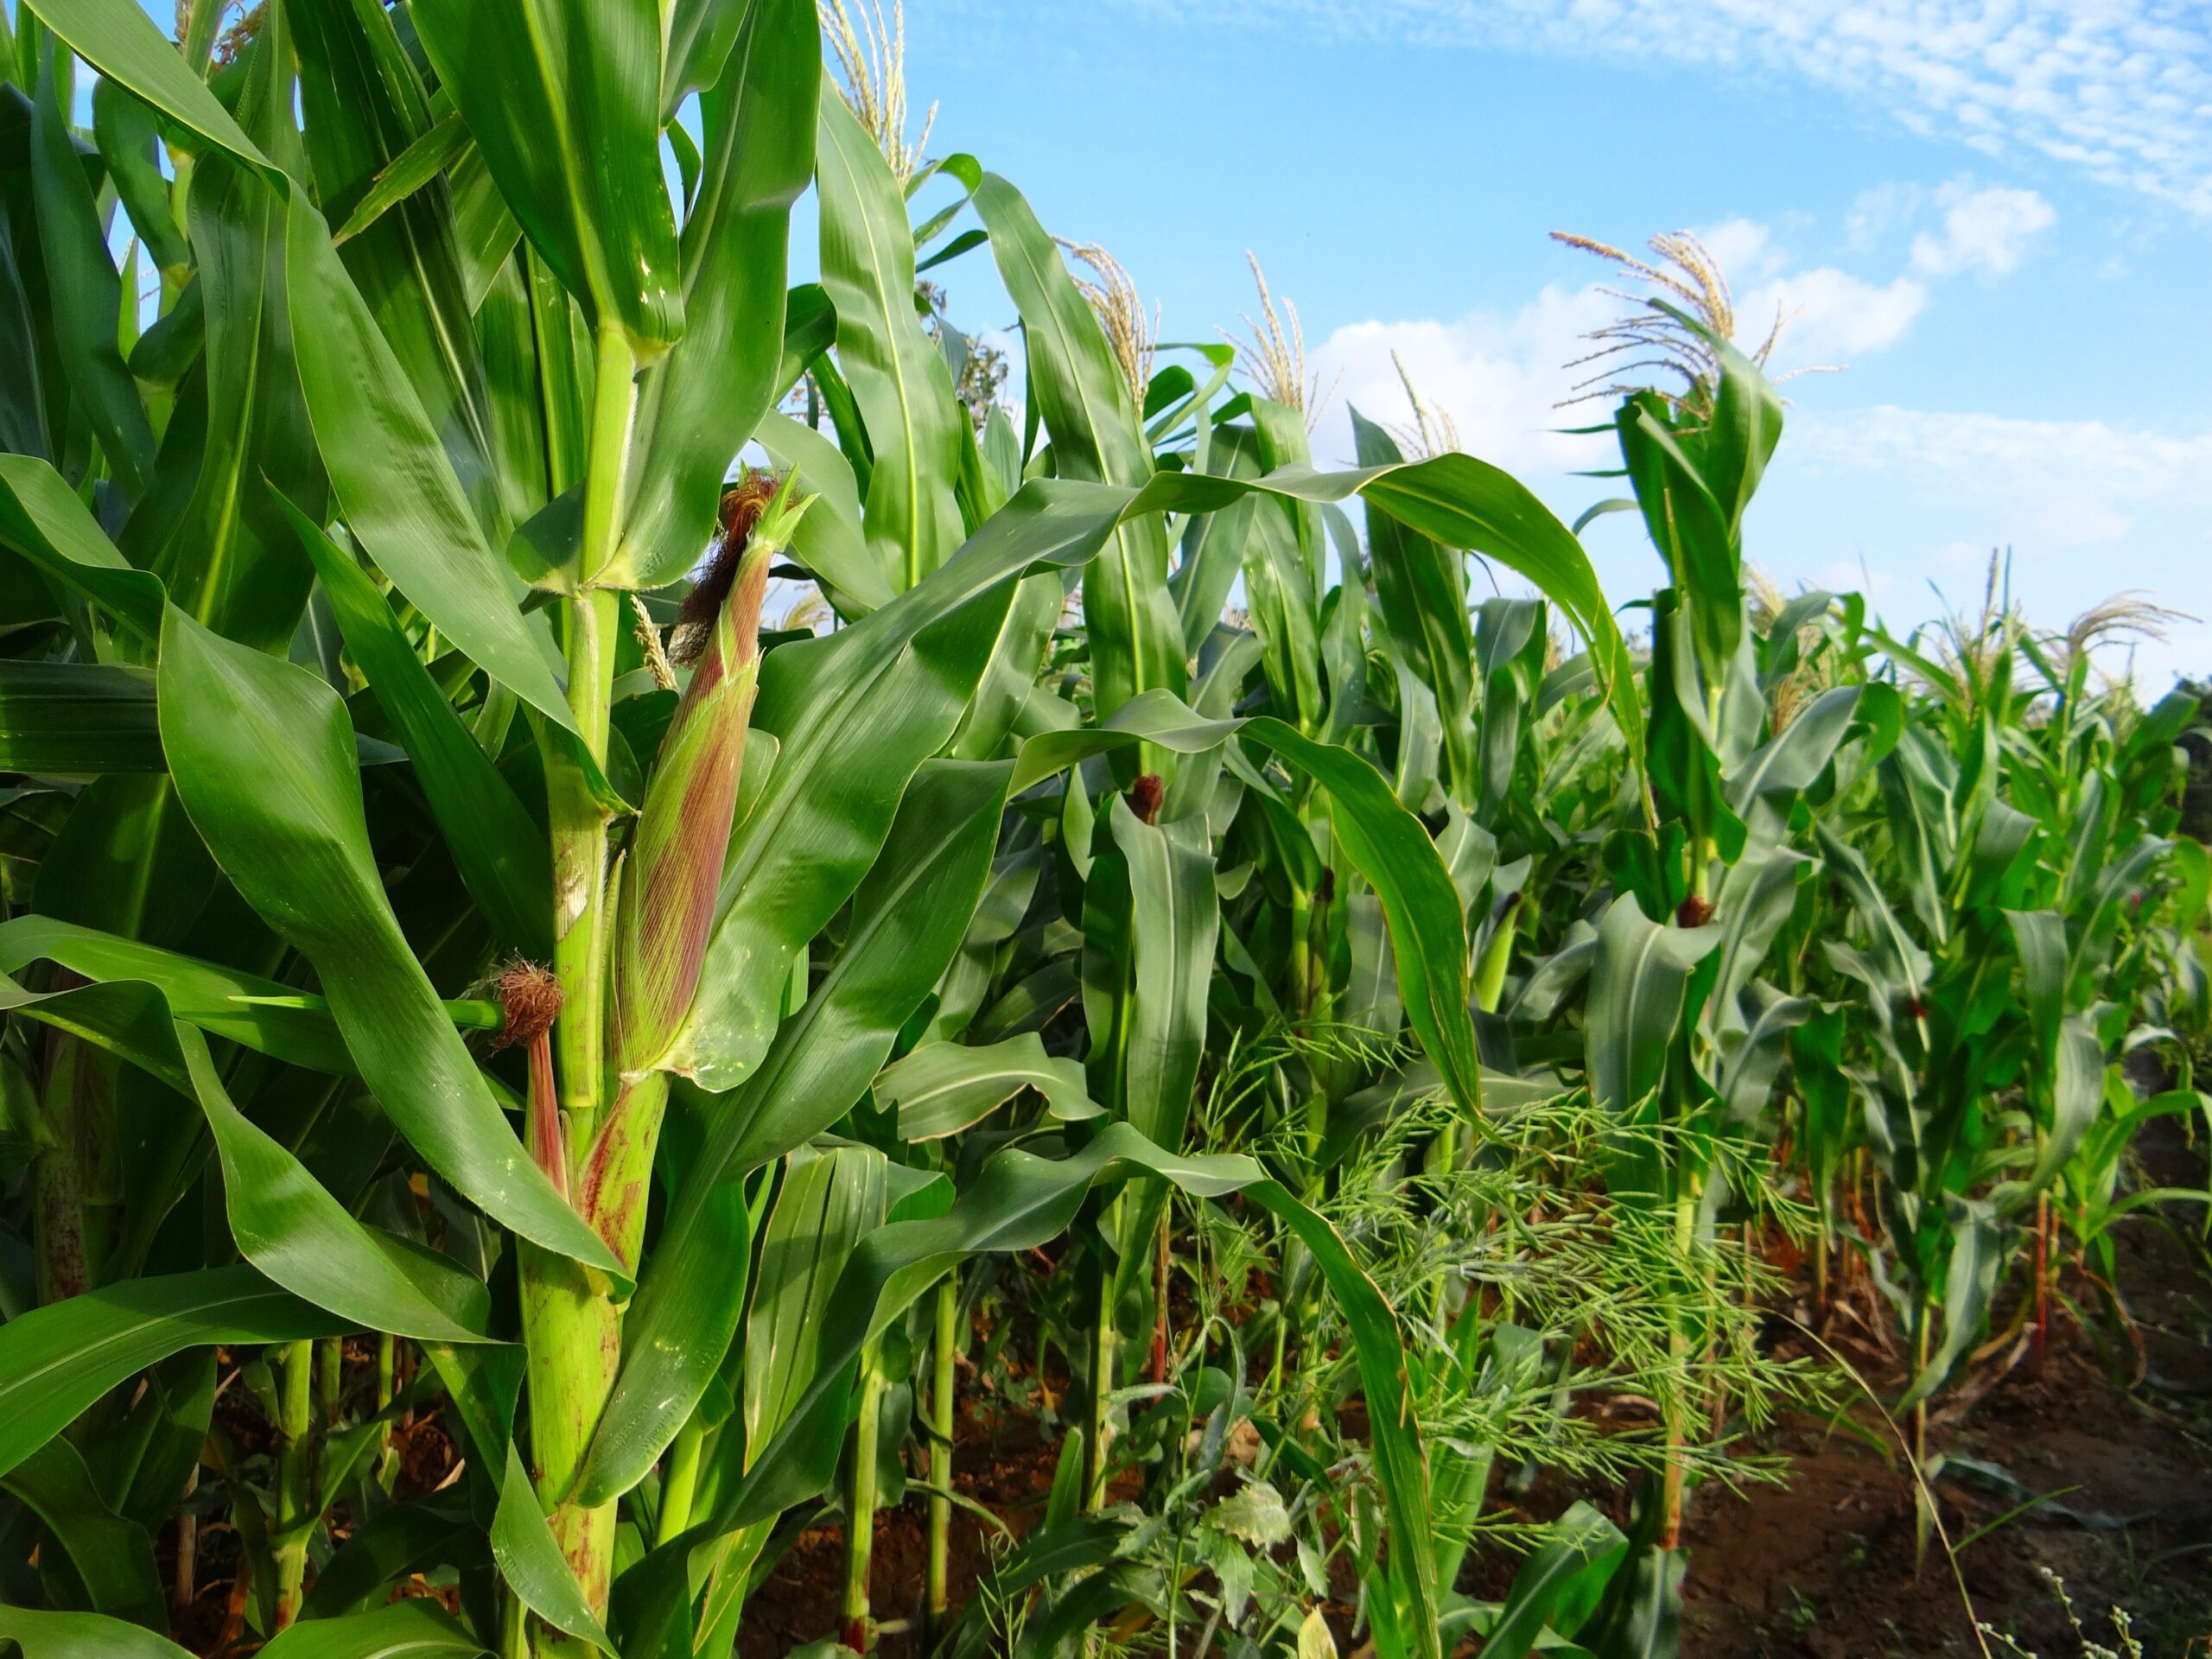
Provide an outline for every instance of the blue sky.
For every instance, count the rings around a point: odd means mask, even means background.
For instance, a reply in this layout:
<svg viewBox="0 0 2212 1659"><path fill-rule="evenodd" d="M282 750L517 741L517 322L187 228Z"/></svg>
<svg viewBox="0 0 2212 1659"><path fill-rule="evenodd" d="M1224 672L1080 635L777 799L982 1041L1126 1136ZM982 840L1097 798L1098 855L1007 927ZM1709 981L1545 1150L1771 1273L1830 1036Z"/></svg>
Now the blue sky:
<svg viewBox="0 0 2212 1659"><path fill-rule="evenodd" d="M1163 340L1214 339L1254 306L1245 249L1299 308L1309 349L1337 394L1315 437L1324 461L1347 450L1345 403L1390 422L1407 416L1389 353L1399 351L1427 398L1452 414L1465 448L1517 471L1567 518L1610 489L1573 471L1609 463L1605 442L1554 435L1578 334L1610 314L1596 262L1547 240L1555 227L1633 248L1656 230L1698 230L1732 276L1745 333L1763 335L1778 305L1792 314L1776 364L1845 363L1847 372L1792 381L1789 428L1751 526L1751 556L1784 584L1864 585L1899 624L1976 601L1990 549L2011 547L2014 588L2036 620L2056 625L2118 588L2152 588L2167 604L2212 618L2212 331L2204 306L2212 234L2212 12L2199 0L912 0L907 16L911 98L939 105L931 153L965 149L1024 188L1051 230L1109 247L1160 308ZM1595 524L1586 539L1617 601L1649 588L1658 567L1629 518ZM2183 622L2135 657L2145 690L2162 690L2175 670L2212 671L2212 625ZM1012 321L982 250L940 272L969 327Z"/></svg>
<svg viewBox="0 0 2212 1659"><path fill-rule="evenodd" d="M1775 364L1848 365L1789 383L1789 426L1749 529L1750 556L1784 586L1862 587L1901 626L1977 603L1990 550L2010 548L2013 588L2036 622L2056 626L2116 590L2138 588L2199 617L2137 647L2133 662L2146 692L2212 664L2212 0L912 0L906 19L912 100L938 106L930 153L968 150L1024 188L1050 230L1109 248L1160 308L1161 339L1216 340L1255 307L1246 249L1297 308L1312 357L1334 395L1315 433L1318 460L1348 457L1348 404L1391 423L1408 416L1390 358L1399 353L1427 399L1452 415L1465 448L1520 474L1567 519L1613 488L1574 473L1612 462L1605 440L1560 436L1594 410L1558 410L1581 333L1616 311L1596 261L1548 240L1565 228L1634 250L1654 231L1699 232L1732 276L1745 333L1762 337L1778 308L1791 315ZM1631 518L1600 518L1585 537L1617 602L1649 591L1660 569ZM1006 330L1014 315L982 249L938 272L970 330ZM812 270L810 200L795 222L794 276Z"/></svg>

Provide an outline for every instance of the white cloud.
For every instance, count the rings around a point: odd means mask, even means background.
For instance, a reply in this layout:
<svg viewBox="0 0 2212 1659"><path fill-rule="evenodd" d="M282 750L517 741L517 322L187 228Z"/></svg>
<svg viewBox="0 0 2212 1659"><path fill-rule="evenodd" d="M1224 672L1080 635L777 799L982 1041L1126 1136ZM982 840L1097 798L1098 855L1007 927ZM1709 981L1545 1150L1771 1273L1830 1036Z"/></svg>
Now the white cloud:
<svg viewBox="0 0 2212 1659"><path fill-rule="evenodd" d="M2032 420L1988 414L1912 410L1885 405L1840 414L1808 416L1794 423L1789 438L1793 463L1811 472L1892 479L1900 493L1936 488L1991 504L2024 547L2056 554L2113 544L2131 533L2139 515L2152 510L2212 507L2212 433L2179 435L2090 421Z"/></svg>
<svg viewBox="0 0 2212 1659"><path fill-rule="evenodd" d="M1923 232L1915 237L1910 254L1914 270L1934 276L1973 270L1993 276L2008 273L2018 267L2030 244L2056 221L2056 210L2035 190L2007 187L1977 188L1962 180L1946 184L1936 197L1943 212L1941 233Z"/></svg>
<svg viewBox="0 0 2212 1659"><path fill-rule="evenodd" d="M2201 610L2199 571L2212 550L2212 430L2183 435L2090 421L2039 420L1884 406L1834 414L1797 413L1785 438L1786 469L1769 477L1799 549L1843 544L1860 552L1879 576L1892 571L1901 579L1893 593L1878 579L1872 593L1906 619L1975 602L1992 550L2011 553L2009 587L2032 621L2054 626L2121 588L2145 589L2166 603ZM2133 652L2139 684L2154 696L2177 673L2212 668L2205 630L2182 623L2169 640L2114 644L2099 653L2107 670L2120 671Z"/></svg>
<svg viewBox="0 0 2212 1659"><path fill-rule="evenodd" d="M1777 277L1751 290L1738 306L1745 332L1763 338L1767 326L1778 314L1784 322L1776 363L1779 368L1829 362L1883 349L1899 340L1926 303L1927 291L1922 283L1904 276L1878 286L1829 266Z"/></svg>
<svg viewBox="0 0 2212 1659"><path fill-rule="evenodd" d="M2098 180L2174 203L2196 216L2212 218L2212 37L2199 0L1218 0L1211 16L1234 27L1279 22L1321 29L1335 35L1626 59L1652 59L1796 76L1880 105L1912 130L1948 136L1991 155L2024 149L2075 168ZM1160 10L1181 0L1128 0Z"/></svg>
<svg viewBox="0 0 2212 1659"><path fill-rule="evenodd" d="M1409 423L1411 415L1393 357L1402 359L1425 400L1452 416L1464 449L1512 470L1557 474L1596 464L1589 440L1559 430L1605 418L1606 404L1569 404L1581 382L1603 374L1604 364L1574 365L1592 351L1588 332L1619 315L1624 305L1602 278L1573 292L1554 285L1516 312L1477 311L1456 320L1371 320L1338 327L1314 353L1324 386L1335 385L1335 396L1316 435L1315 454L1325 464L1350 461L1353 453L1347 406L1385 424ZM1755 279L1738 292L1738 324L1747 349L1763 340L1777 314L1785 321L1777 367L1823 365L1886 348L1902 338L1927 302L1927 289L1909 276L1878 284L1828 266L1796 271L1764 225L1738 218L1696 232L1726 272Z"/></svg>
<svg viewBox="0 0 2212 1659"><path fill-rule="evenodd" d="M1325 465L1349 461L1354 454L1347 408L1386 425L1408 424L1412 416L1392 356L1402 358L1425 401L1452 416L1463 449L1510 470L1554 473L1592 465L1591 439L1564 435L1556 429L1594 423L1608 413L1602 404L1560 409L1590 369L1571 370L1567 365L1591 350L1583 335L1618 314L1620 302L1592 286L1573 293L1554 286L1511 315L1479 311L1458 320L1369 321L1337 328L1314 354L1323 385L1336 391L1313 440L1316 459Z"/></svg>
<svg viewBox="0 0 2212 1659"><path fill-rule="evenodd" d="M1891 181L1860 191L1846 215L1845 228L1849 246L1861 252L1871 249L1889 232L1917 218L1924 207L1928 191L1918 184Z"/></svg>
<svg viewBox="0 0 2212 1659"><path fill-rule="evenodd" d="M1733 283L1777 275L1787 261L1775 243L1769 226L1740 216L1713 226L1696 228L1693 232Z"/></svg>

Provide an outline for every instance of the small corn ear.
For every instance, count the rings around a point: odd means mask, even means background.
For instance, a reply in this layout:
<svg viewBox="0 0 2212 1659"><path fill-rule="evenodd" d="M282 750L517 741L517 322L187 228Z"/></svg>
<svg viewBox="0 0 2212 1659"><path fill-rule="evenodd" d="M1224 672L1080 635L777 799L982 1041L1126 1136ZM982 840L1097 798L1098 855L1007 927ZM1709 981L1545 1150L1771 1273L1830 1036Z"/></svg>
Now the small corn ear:
<svg viewBox="0 0 2212 1659"><path fill-rule="evenodd" d="M616 1059L625 1076L651 1071L666 1052L690 1011L712 929L721 871L731 830L760 664L758 628L772 555L785 547L806 505L788 480L770 498L762 480L749 478L730 493L735 511L725 510L723 542L698 591L715 607L708 617L687 617L685 626L696 631L685 655L696 655L696 667L662 745L629 855L616 936Z"/></svg>

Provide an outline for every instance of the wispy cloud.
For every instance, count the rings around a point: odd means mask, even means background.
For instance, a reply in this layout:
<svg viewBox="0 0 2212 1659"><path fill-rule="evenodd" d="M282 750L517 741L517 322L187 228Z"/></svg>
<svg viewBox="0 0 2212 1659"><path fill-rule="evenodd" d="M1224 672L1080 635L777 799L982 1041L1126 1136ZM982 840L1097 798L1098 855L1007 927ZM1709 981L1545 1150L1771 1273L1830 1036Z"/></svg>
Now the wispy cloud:
<svg viewBox="0 0 2212 1659"><path fill-rule="evenodd" d="M1955 181L1936 191L1936 200L1943 215L1940 231L1921 232L1914 240L1910 255L1915 270L1940 276L1972 270L1990 276L2002 276L2016 269L2034 241L2056 223L2056 214L2050 204L2034 190L2005 187L1976 188L1967 181Z"/></svg>
<svg viewBox="0 0 2212 1659"><path fill-rule="evenodd" d="M1975 600L1993 548L2012 554L2011 584L2032 621L2055 626L2120 588L2146 588L2163 601L2200 614L2171 623L2166 638L2115 643L2099 653L2110 672L2132 665L2145 694L2159 695L2177 675L2203 672L2212 651L2196 571L2212 548L2212 431L2179 432L2094 421L2048 420L1887 406L1795 413L1774 485L1790 546L1815 555L1806 573L1828 586L1866 588L1900 621ZM1857 549L1860 559L1833 559L1824 550Z"/></svg>
<svg viewBox="0 0 2212 1659"><path fill-rule="evenodd" d="M1479 309L1456 319L1370 320L1335 329L1317 352L1324 385L1335 385L1338 394L1316 435L1317 453L1328 461L1348 460L1352 451L1346 404L1387 423L1407 416L1395 358L1404 360L1426 400L1453 416L1465 449L1510 469L1556 474L1604 462L1588 438L1561 433L1561 427L1585 425L1594 405L1570 404L1598 365L1574 366L1592 350L1587 335L1624 308L1611 279L1593 266L1592 281L1575 290L1554 285L1514 312ZM1696 230L1699 238L1734 280L1738 321L1748 347L1764 339L1777 317L1783 322L1774 366L1780 370L1840 364L1892 346L1904 337L1929 302L1928 285L1910 274L1875 282L1829 265L1799 268L1765 225L1740 217Z"/></svg>
<svg viewBox="0 0 2212 1659"><path fill-rule="evenodd" d="M1992 531L2032 555L2058 555L2117 545L2137 531L2141 518L2212 508L2212 434L2177 435L2094 421L2059 421L1878 406L1796 422L1790 435L1792 465L1813 477L1879 477L1903 499L1923 493L1986 504Z"/></svg>
<svg viewBox="0 0 2212 1659"><path fill-rule="evenodd" d="M1239 26L1277 22L1337 35L1621 59L1652 59L1794 75L1883 106L1915 130L1944 134L1993 154L2022 148L2212 219L2212 35L2198 0L1217 0L1209 16ZM1164 10L1174 0L1127 0L1145 9Z"/></svg>

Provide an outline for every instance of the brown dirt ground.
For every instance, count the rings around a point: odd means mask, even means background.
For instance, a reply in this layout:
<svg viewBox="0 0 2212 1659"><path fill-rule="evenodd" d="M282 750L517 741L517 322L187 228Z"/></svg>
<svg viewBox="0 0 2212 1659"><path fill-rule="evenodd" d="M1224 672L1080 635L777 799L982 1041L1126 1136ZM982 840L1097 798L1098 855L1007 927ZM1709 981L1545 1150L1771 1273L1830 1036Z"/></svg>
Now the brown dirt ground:
<svg viewBox="0 0 2212 1659"><path fill-rule="evenodd" d="M1703 1494L1692 1511L1682 1652L1697 1659L1925 1659L1981 1652L1967 1611L2046 1659L2074 1659L2084 1650L2043 1570L2063 1579L2089 1640L2118 1647L2109 1610L2124 1608L2148 1659L2212 1659L2212 1286L2198 1208L2121 1224L2119 1278L2141 1341L2115 1348L2109 1319L2093 1333L2062 1324L2039 1376L2024 1363L1997 1378L1970 1403L1936 1413L1929 1449L2001 1466L2030 1497L2072 1490L2011 1519L1958 1552L1956 1577L1940 1545L1916 1567L1914 1496L1909 1475L1849 1431L1793 1426L1768 1446L1789 1458L1789 1486ZM1936 1482L1948 1536L1961 1541L2023 1501L1960 1471ZM2202 1186L2204 1161L2168 1122L2141 1150L2152 1180ZM1880 1418L1864 1410L1855 1419L1878 1433Z"/></svg>
<svg viewBox="0 0 2212 1659"><path fill-rule="evenodd" d="M2109 1609L2125 1608L2147 1659L2212 1659L2212 1256L2195 1229L2202 1212L2185 1209L2122 1224L2120 1280L2141 1343L2116 1347L2108 1316L2089 1332L2061 1321L2040 1370L1998 1357L1931 1423L1929 1450L1998 1466L2018 1484L2012 1491L1963 1470L1939 1478L1936 1487L1948 1536L1963 1541L2031 1497L2058 1493L1963 1545L1954 1567L1938 1542L1916 1561L1914 1485L1902 1459L1874 1449L1887 1430L1871 1406L1852 1412L1859 1432L1816 1421L1794 1421L1745 1450L1786 1459L1789 1484L1695 1494L1684 1536L1689 1556L1681 1653L1690 1659L1980 1659L1976 1618L2045 1659L2087 1659L2043 1568L2064 1580L2088 1640L2117 1646ZM842 1536L833 1525L803 1533L747 1608L739 1659L774 1659L836 1633L842 1568ZM964 1421L955 1473L959 1490L1025 1532L1042 1512L1054 1469L1054 1448L1019 1420L996 1429ZM870 1589L878 1618L899 1621L917 1615L925 1543L919 1498L880 1517ZM2204 1157L2171 1132L2141 1149L2155 1183L2202 1185ZM982 1522L956 1511L951 1578L956 1605L991 1560ZM1512 1562L1472 1562L1468 1589L1495 1595L1510 1580ZM1839 1344L1892 1399L1904 1384L1896 1369ZM885 1659L920 1654L920 1644L894 1633L879 1644ZM1530 1507L1548 1512L1567 1499L1541 1482Z"/></svg>
<svg viewBox="0 0 2212 1659"><path fill-rule="evenodd" d="M2138 1338L2115 1338L2108 1314L2087 1331L2062 1323L2041 1370L1994 1362L1930 1427L1930 1450L2002 1467L2018 1485L2010 1492L1958 1470L1936 1482L1945 1526L1955 1541L1999 1521L2027 1495L2059 1495L1993 1528L1958 1552L1956 1576L1940 1545L1916 1563L1914 1487L1900 1460L1874 1449L1886 1430L1871 1407L1853 1412L1853 1428L1798 1421L1744 1449L1786 1460L1789 1484L1694 1493L1685 1534L1689 1557L1681 1653L1688 1659L1976 1659L1981 1653L1967 1611L2044 1659L2087 1659L2040 1568L2063 1578L2090 1640L2117 1647L2108 1610L2126 1608L2147 1659L2212 1659L2212 1262L2194 1209L2123 1224L2119 1275ZM747 1607L738 1659L775 1659L836 1633L844 1560L839 1530L829 1525L800 1534ZM990 1420L964 1398L954 1479L961 1492L1024 1534L1044 1512L1058 1448L1022 1416ZM919 1495L880 1516L871 1581L879 1620L917 1621L925 1553L925 1504ZM196 1597L178 1616L179 1635L195 1652L211 1651L238 1616L232 1595L238 1548L218 1511L202 1530ZM445 1484L454 1454L433 1408L399 1432L405 1496ZM968 1512L955 1510L950 1579L957 1606L995 1558L989 1528ZM2202 1186L2205 1154L2183 1143L2170 1120L2141 1150L2154 1183ZM257 1414L226 1395L218 1413L240 1454L265 1450ZM1890 1398L1903 1380L1870 1346L1851 1346L1847 1319L1830 1332ZM1474 1561L1465 1588L1494 1596L1510 1580L1512 1560ZM912 1659L925 1649L913 1636L888 1633L878 1646L883 1659ZM1529 1510L1553 1513L1572 1496L1542 1481ZM159 1542L164 1580L173 1570L174 1528Z"/></svg>

